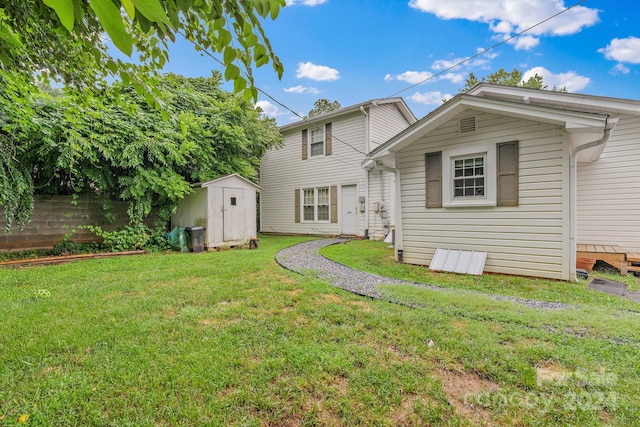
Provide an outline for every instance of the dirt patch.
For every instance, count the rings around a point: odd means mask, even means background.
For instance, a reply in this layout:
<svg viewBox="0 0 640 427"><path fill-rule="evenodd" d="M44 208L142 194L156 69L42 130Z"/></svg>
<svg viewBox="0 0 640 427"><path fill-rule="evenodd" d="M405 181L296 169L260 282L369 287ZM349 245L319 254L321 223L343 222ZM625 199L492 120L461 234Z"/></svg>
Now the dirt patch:
<svg viewBox="0 0 640 427"><path fill-rule="evenodd" d="M553 364L547 364L536 367L536 371L538 383L543 382L564 382L572 373L557 365Z"/></svg>
<svg viewBox="0 0 640 427"><path fill-rule="evenodd" d="M326 302L332 302L338 304L342 303L342 298L334 294L325 294L324 297Z"/></svg>
<svg viewBox="0 0 640 427"><path fill-rule="evenodd" d="M348 303L348 304L353 307L357 307L361 309L361 311L366 312L371 312L372 310L370 306L367 302L361 301L352 301Z"/></svg>
<svg viewBox="0 0 640 427"><path fill-rule="evenodd" d="M491 392L499 388L499 385L495 383L472 374L461 372L456 372L440 369L438 373L449 402L455 409L457 414L465 419L471 421L473 425L484 426L488 427L498 425L493 420L491 412L478 405L473 405L473 397L485 392Z"/></svg>

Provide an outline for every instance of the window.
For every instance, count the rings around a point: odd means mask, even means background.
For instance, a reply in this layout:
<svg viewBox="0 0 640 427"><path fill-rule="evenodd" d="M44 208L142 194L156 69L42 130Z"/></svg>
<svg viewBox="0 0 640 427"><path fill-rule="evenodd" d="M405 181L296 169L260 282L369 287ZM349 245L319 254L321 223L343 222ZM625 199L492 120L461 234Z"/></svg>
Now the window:
<svg viewBox="0 0 640 427"><path fill-rule="evenodd" d="M231 206L236 206L237 202L237 201L236 197L231 197L231 198L230 202Z"/></svg>
<svg viewBox="0 0 640 427"><path fill-rule="evenodd" d="M324 128L315 128L311 130L310 152L312 156L324 155Z"/></svg>
<svg viewBox="0 0 640 427"><path fill-rule="evenodd" d="M329 188L318 188L317 191L317 221L329 221Z"/></svg>
<svg viewBox="0 0 640 427"><path fill-rule="evenodd" d="M304 192L303 216L303 221L315 221L315 204L314 189L305 189Z"/></svg>
<svg viewBox="0 0 640 427"><path fill-rule="evenodd" d="M478 157L458 158L453 159L454 165L453 194L454 198L467 198L469 197L484 198L485 194L485 156L476 156Z"/></svg>
<svg viewBox="0 0 640 427"><path fill-rule="evenodd" d="M440 152L431 152L425 154L425 208L443 208L497 206L518 206L519 188L519 165L518 144L517 140L498 144L488 143L478 143L473 145L475 153L463 147Z"/></svg>
<svg viewBox="0 0 640 427"><path fill-rule="evenodd" d="M330 204L329 187L322 187L324 188L304 189L303 192L303 221L309 221L328 222L330 218Z"/></svg>

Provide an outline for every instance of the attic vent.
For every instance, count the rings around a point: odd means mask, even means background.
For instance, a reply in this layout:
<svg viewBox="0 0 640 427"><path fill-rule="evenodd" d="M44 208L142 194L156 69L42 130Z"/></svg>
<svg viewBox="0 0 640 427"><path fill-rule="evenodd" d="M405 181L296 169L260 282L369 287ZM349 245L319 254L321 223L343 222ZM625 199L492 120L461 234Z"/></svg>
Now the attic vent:
<svg viewBox="0 0 640 427"><path fill-rule="evenodd" d="M461 118L459 120L459 133L462 134L476 131L476 117L474 116L469 116L471 117L467 117Z"/></svg>

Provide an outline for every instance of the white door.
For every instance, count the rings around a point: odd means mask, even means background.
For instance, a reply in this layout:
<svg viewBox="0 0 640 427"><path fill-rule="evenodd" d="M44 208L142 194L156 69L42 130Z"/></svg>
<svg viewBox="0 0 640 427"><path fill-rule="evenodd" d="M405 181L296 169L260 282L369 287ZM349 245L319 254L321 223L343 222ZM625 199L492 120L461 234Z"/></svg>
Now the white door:
<svg viewBox="0 0 640 427"><path fill-rule="evenodd" d="M224 205L223 214L223 239L225 242L230 241L236 241L243 240L246 213L243 195L243 191L239 189L225 188L223 190Z"/></svg>
<svg viewBox="0 0 640 427"><path fill-rule="evenodd" d="M342 234L356 235L358 231L358 200L357 185L350 185L348 186L342 186L342 201L341 205L342 213Z"/></svg>

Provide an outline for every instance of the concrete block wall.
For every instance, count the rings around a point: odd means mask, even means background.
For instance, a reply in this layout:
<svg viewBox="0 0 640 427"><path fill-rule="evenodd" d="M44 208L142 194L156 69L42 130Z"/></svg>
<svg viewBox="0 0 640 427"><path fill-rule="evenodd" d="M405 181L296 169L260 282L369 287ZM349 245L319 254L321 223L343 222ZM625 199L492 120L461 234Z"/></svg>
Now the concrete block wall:
<svg viewBox="0 0 640 427"><path fill-rule="evenodd" d="M0 208L0 247L0 251L51 248L75 228L82 225L92 225L99 226L108 231L112 231L127 225L129 221L127 210L128 204L123 202L114 202L113 207L109 212L115 216L115 222L109 222L106 215L107 211L103 209L104 201L88 195L79 197L74 205L72 196L36 196L34 202L34 208L31 220L21 232L16 226L9 234L3 233L7 223L4 219L4 213ZM95 241L97 236L85 230L78 230L73 236L73 240L79 243L86 243Z"/></svg>

